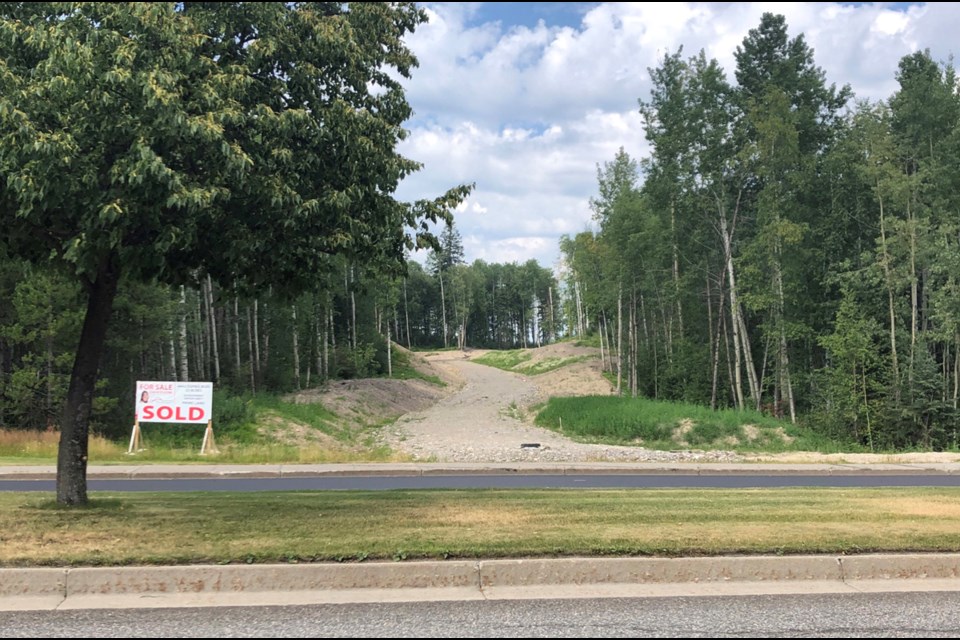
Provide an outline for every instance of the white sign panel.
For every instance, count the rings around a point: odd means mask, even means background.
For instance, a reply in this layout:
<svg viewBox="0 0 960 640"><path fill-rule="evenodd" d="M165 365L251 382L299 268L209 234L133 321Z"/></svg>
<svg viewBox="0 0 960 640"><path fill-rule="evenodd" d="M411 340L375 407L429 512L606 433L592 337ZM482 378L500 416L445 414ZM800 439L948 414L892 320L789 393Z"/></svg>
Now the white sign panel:
<svg viewBox="0 0 960 640"><path fill-rule="evenodd" d="M138 381L136 391L136 420L141 423L146 422L167 422L205 424L212 419L212 392L213 386L210 382Z"/></svg>

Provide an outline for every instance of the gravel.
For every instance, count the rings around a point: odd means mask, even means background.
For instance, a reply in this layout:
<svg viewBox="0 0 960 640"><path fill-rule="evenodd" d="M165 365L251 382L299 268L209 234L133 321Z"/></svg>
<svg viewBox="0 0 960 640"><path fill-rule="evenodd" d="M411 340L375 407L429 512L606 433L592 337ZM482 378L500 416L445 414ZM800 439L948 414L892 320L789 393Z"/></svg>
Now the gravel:
<svg viewBox="0 0 960 640"><path fill-rule="evenodd" d="M430 408L407 414L380 432L381 443L410 455L417 461L432 462L511 463L520 462L735 462L743 459L731 451L660 451L631 446L619 446L577 443L556 432L533 425L527 409L547 394L537 386L536 379L471 362L458 352L445 352L429 358L432 364L443 372L454 390Z"/></svg>

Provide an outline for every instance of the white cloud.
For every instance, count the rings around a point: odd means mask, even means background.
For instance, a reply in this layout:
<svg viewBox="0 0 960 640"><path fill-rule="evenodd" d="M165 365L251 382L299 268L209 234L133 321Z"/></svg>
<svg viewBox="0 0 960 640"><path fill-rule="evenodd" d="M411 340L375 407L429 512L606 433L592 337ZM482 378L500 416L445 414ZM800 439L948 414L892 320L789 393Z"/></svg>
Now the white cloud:
<svg viewBox="0 0 960 640"><path fill-rule="evenodd" d="M476 189L456 218L468 261L523 262L532 257L546 267L556 262L560 235L581 232L590 224L589 198L596 193L596 166L611 160L621 146L637 160L647 153L637 100L649 97L649 69L682 45L686 56L703 50L721 64L733 81L734 51L766 11L785 15L791 37L803 33L829 83L850 84L858 98L885 99L897 88L895 75L899 59L915 50L928 47L937 59L947 60L960 22L960 6L954 3L921 4L902 11L884 3L853 6L836 3L602 3L586 13L578 29L541 23L531 27L492 23L476 25L477 3L426 3L431 20L407 40L421 62L405 86L415 113L401 153L425 164L422 170L405 181L398 195L406 199L433 197L459 183L476 183Z"/></svg>

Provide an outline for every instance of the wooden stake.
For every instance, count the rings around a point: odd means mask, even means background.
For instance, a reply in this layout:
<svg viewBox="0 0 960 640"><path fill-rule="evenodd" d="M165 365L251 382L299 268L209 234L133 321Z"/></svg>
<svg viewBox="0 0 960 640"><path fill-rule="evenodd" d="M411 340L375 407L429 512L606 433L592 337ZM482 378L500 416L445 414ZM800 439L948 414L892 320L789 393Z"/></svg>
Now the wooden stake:
<svg viewBox="0 0 960 640"><path fill-rule="evenodd" d="M138 420L136 419L132 432L127 454L131 454L142 450L141 443L141 433Z"/></svg>
<svg viewBox="0 0 960 640"><path fill-rule="evenodd" d="M215 454L220 453L215 444L212 427L212 421L208 421L203 440L200 455L205 455L209 452Z"/></svg>

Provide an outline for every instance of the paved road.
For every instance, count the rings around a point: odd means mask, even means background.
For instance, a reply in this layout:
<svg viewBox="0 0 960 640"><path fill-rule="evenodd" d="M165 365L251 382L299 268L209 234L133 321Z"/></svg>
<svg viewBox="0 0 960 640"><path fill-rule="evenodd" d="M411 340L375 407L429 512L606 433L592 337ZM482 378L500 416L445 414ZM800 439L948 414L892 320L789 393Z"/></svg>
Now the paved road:
<svg viewBox="0 0 960 640"><path fill-rule="evenodd" d="M270 490L484 488L656 488L660 487L737 488L802 486L842 487L960 486L960 463L849 464L609 463L537 463L471 463L260 465L116 465L91 467L88 471L88 485L91 491L257 491ZM54 491L56 472L54 467L0 467L0 491Z"/></svg>
<svg viewBox="0 0 960 640"><path fill-rule="evenodd" d="M960 608L956 592L801 594L749 596L675 596L636 598L458 601L304 605L276 607L245 607L118 610L81 610L0 612L0 637L36 638L231 637L449 638L460 637L493 638L638 638L744 637L791 638L913 637L960 637Z"/></svg>
<svg viewBox="0 0 960 640"><path fill-rule="evenodd" d="M551 474L476 474L452 472L448 475L404 476L378 475L253 478L200 477L196 478L143 478L90 480L87 487L91 491L132 492L195 491L219 491L242 492L275 491L433 489L475 489L498 488L535 489L560 488L576 489L633 488L682 488L727 489L804 487L960 487L960 474L830 475L724 474L720 475L664 474L581 474L573 475ZM43 480L0 480L0 491L55 492L55 479Z"/></svg>

